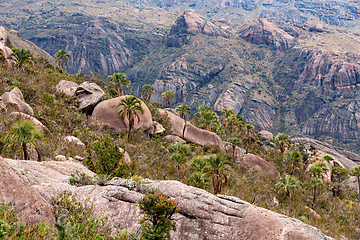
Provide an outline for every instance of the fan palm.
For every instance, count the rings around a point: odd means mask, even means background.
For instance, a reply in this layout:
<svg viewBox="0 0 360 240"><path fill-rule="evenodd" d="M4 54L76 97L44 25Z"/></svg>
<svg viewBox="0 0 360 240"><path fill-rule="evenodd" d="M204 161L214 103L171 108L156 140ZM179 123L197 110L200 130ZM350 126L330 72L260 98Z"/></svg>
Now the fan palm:
<svg viewBox="0 0 360 240"><path fill-rule="evenodd" d="M194 186L200 188L204 189L208 187L209 185L210 180L207 178L206 173L196 172L195 172L191 175L190 179Z"/></svg>
<svg viewBox="0 0 360 240"><path fill-rule="evenodd" d="M198 111L195 115L195 121L198 125L200 128L205 129L209 131L211 127L212 126L217 127L219 118L217 114L209 107L205 105L200 105L198 109Z"/></svg>
<svg viewBox="0 0 360 240"><path fill-rule="evenodd" d="M30 159L30 157L28 153L27 145L28 143L31 147L35 147L38 153L38 161L41 158L40 153L35 146L36 141L38 140L42 140L44 137L41 129L38 128L32 121L19 119L20 120L12 125L8 133L6 134L5 139L6 145L7 145L11 146L16 145L23 150L22 151L25 161Z"/></svg>
<svg viewBox="0 0 360 240"><path fill-rule="evenodd" d="M66 67L68 61L70 57L69 53L68 55L66 51L66 50L62 49L64 50L57 50L59 51L55 54L54 58L55 56L55 62L63 68Z"/></svg>
<svg viewBox="0 0 360 240"><path fill-rule="evenodd" d="M119 115L121 119L125 124L125 118L129 119L128 120L128 139L129 141L130 137L131 130L135 124L135 118L138 118L138 121L140 121L140 117L139 115L144 113L144 111L141 105L141 101L134 96L129 96L124 99L121 99L117 106L118 107L122 106L123 108L118 111L118 117Z"/></svg>
<svg viewBox="0 0 360 240"><path fill-rule="evenodd" d="M190 116L191 112L191 109L186 105L180 105L175 109L178 114L181 118L185 120L185 122L182 135L184 139L184 135L186 128L187 124L187 120Z"/></svg>
<svg viewBox="0 0 360 240"><path fill-rule="evenodd" d="M314 204L316 200L317 190L318 189L323 186L324 186L323 180L318 178L311 178L310 181L310 183L313 188L313 202Z"/></svg>
<svg viewBox="0 0 360 240"><path fill-rule="evenodd" d="M329 171L329 170L326 163L318 161L310 165L308 172L309 175L316 178L323 178L325 173Z"/></svg>
<svg viewBox="0 0 360 240"><path fill-rule="evenodd" d="M225 128L229 127L227 126L228 124L228 120L231 116L235 116L235 112L232 110L225 108L221 111L221 118L223 125L224 129Z"/></svg>
<svg viewBox="0 0 360 240"><path fill-rule="evenodd" d="M243 131L243 132L246 136L245 135L246 145L246 154L248 153L248 149L250 140L253 136L254 134L254 126L251 124L245 124Z"/></svg>
<svg viewBox="0 0 360 240"><path fill-rule="evenodd" d="M208 173L209 171L209 167L207 163L207 156L196 156L198 157L194 157L190 165L191 169L192 170L196 172L204 173Z"/></svg>
<svg viewBox="0 0 360 240"><path fill-rule="evenodd" d="M359 188L359 195L358 200L360 203L360 166L357 166L353 168L350 173L351 175L356 177L357 179L358 184Z"/></svg>
<svg viewBox="0 0 360 240"><path fill-rule="evenodd" d="M285 158L288 162L288 173L291 175L293 175L295 171L296 168L301 168L302 159L302 155L299 151L295 150L290 152L285 153Z"/></svg>
<svg viewBox="0 0 360 240"><path fill-rule="evenodd" d="M151 97L154 93L154 87L148 84L144 84L146 85L143 85L142 90L142 96L145 101L149 102L151 98Z"/></svg>
<svg viewBox="0 0 360 240"><path fill-rule="evenodd" d="M163 100L165 100L166 104L169 105L170 110L171 112L171 100L174 99L174 93L170 90L166 91L161 94Z"/></svg>
<svg viewBox="0 0 360 240"><path fill-rule="evenodd" d="M128 89L129 89L131 84L131 80L127 79L126 75L123 73L115 73L112 75L108 76L108 80L109 80L111 84L113 84L117 91L119 96L127 94L126 93L125 88Z"/></svg>
<svg viewBox="0 0 360 240"><path fill-rule="evenodd" d="M208 173L208 174L212 176L212 183L215 195L221 193L222 188L227 185L228 181L227 173L229 170L229 166L233 165L232 164L231 162L227 161L226 156L223 154L213 154L208 156L206 160L209 168Z"/></svg>
<svg viewBox="0 0 360 240"><path fill-rule="evenodd" d="M229 138L227 141L226 145L230 145L232 148L232 161L235 162L235 152L236 146L240 146L241 144L241 140L238 138Z"/></svg>
<svg viewBox="0 0 360 240"><path fill-rule="evenodd" d="M275 189L277 192L279 194L285 197L285 198L289 197L291 201L291 199L295 192L300 189L300 182L296 177L287 175L280 178L275 185Z"/></svg>
<svg viewBox="0 0 360 240"><path fill-rule="evenodd" d="M182 166L185 172L186 169L185 164L187 162L187 158L186 155L181 152L175 152L170 156L169 160L173 161L175 163L177 171L177 179L179 179L180 175L180 167Z"/></svg>
<svg viewBox="0 0 360 240"><path fill-rule="evenodd" d="M23 48L12 48L13 53L7 58L15 61L16 65L20 68L24 66L23 65L27 63L31 64L33 61L33 56L29 49Z"/></svg>
<svg viewBox="0 0 360 240"><path fill-rule="evenodd" d="M278 133L272 140L276 147L283 153L285 152L286 147L290 147L291 145L291 140L289 136L283 133Z"/></svg>

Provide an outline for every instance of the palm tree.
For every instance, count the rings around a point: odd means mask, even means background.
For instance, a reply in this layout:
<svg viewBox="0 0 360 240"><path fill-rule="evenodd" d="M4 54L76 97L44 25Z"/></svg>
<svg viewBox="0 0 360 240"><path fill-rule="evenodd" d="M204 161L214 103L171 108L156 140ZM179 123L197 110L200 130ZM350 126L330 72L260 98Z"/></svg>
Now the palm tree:
<svg viewBox="0 0 360 240"><path fill-rule="evenodd" d="M294 151L288 152L285 153L285 158L288 162L288 173L291 175L293 175L295 171L296 168L301 168L302 159L302 155L299 151L295 150Z"/></svg>
<svg viewBox="0 0 360 240"><path fill-rule="evenodd" d="M169 160L174 161L177 169L177 178L179 181L180 171L180 167L182 166L185 172L186 169L185 164L187 162L187 158L186 155L181 152L175 152L170 156Z"/></svg>
<svg viewBox="0 0 360 240"><path fill-rule="evenodd" d="M227 168L233 164L227 160L225 155L223 154L213 154L208 156L206 160L209 167L209 171L208 174L213 176L212 177L212 183L215 195L221 193L222 188L227 185L228 179L227 175L226 174L229 170L229 168Z"/></svg>
<svg viewBox="0 0 360 240"><path fill-rule="evenodd" d="M33 56L29 49L23 48L12 48L13 53L7 58L15 61L16 65L20 68L25 64L27 63L31 64L33 61Z"/></svg>
<svg viewBox="0 0 360 240"><path fill-rule="evenodd" d="M151 98L151 97L154 93L154 87L148 84L144 84L146 85L143 85L142 90L142 96L145 101L149 102Z"/></svg>
<svg viewBox="0 0 360 240"><path fill-rule="evenodd" d="M323 180L318 178L311 178L310 181L311 186L312 184L313 190L313 204L314 204L316 200L317 190L318 189L323 186L324 186Z"/></svg>
<svg viewBox="0 0 360 240"><path fill-rule="evenodd" d="M357 179L358 184L359 188L359 195L358 200L360 203L360 166L357 166L353 168L350 173L351 175L356 177Z"/></svg>
<svg viewBox="0 0 360 240"><path fill-rule="evenodd" d="M243 131L246 135L246 139L245 137L246 143L246 154L248 154L248 149L251 136L252 138L254 134L254 126L251 124L245 124Z"/></svg>
<svg viewBox="0 0 360 240"><path fill-rule="evenodd" d="M209 168L207 162L207 156L198 156L194 158L193 159L190 165L190 166L193 171L203 173L207 173L209 172Z"/></svg>
<svg viewBox="0 0 360 240"><path fill-rule="evenodd" d="M166 91L161 94L163 100L165 100L167 105L169 105L170 110L171 112L171 100L174 99L174 93L170 90Z"/></svg>
<svg viewBox="0 0 360 240"><path fill-rule="evenodd" d="M276 190L278 194L280 194L286 198L289 197L291 201L294 192L300 189L300 182L296 177L287 175L280 178L275 185L275 190Z"/></svg>
<svg viewBox="0 0 360 240"><path fill-rule="evenodd" d="M191 156L191 147L189 145L181 143L173 143L175 144L170 144L169 149L170 152L172 153L179 152L187 156Z"/></svg>
<svg viewBox="0 0 360 240"><path fill-rule="evenodd" d="M327 167L326 163L318 161L310 165L308 172L309 175L316 178L323 178L325 173L329 171L328 167Z"/></svg>
<svg viewBox="0 0 360 240"><path fill-rule="evenodd" d="M232 161L235 162L235 152L236 146L240 146L241 144L241 140L238 138L229 138L227 141L226 145L230 145L232 148Z"/></svg>
<svg viewBox="0 0 360 240"><path fill-rule="evenodd" d="M222 112L221 110L221 118L223 125L224 129L225 128L229 127L227 126L228 120L231 116L235 116L235 112L232 110L226 108L223 108Z"/></svg>
<svg viewBox="0 0 360 240"><path fill-rule="evenodd" d="M121 99L117 106L118 107L122 106L123 108L118 111L118 115L124 123L125 125L125 118L129 119L128 120L128 140L130 139L130 135L132 127L135 125L135 118L137 117L139 122L140 121L139 112L144 113L144 111L141 105L141 101L134 96L129 96L124 99Z"/></svg>
<svg viewBox="0 0 360 240"><path fill-rule="evenodd" d="M28 145L29 143L30 147L35 147L35 150L38 152L38 159L40 162L41 158L39 150L34 146L37 140L42 140L44 137L41 129L36 126L32 121L28 120L24 120L20 119L18 122L14 123L7 134L6 133L5 140L6 144L10 146L16 145L20 148L22 148L23 155L25 160L29 160L30 158L29 153L28 155L27 143Z"/></svg>
<svg viewBox="0 0 360 240"><path fill-rule="evenodd" d="M283 153L285 152L286 147L290 147L291 145L291 140L289 136L283 133L278 133L272 140L276 147Z"/></svg>
<svg viewBox="0 0 360 240"><path fill-rule="evenodd" d="M198 109L198 111L195 115L195 121L198 125L200 128L205 129L209 131L211 126L217 127L219 118L217 114L209 107L205 105L200 105Z"/></svg>
<svg viewBox="0 0 360 240"><path fill-rule="evenodd" d="M55 55L55 60L56 58L55 62L63 68L66 67L68 61L70 57L71 56L67 54L66 50L62 49L64 50L58 50L58 51Z"/></svg>
<svg viewBox="0 0 360 240"><path fill-rule="evenodd" d="M184 139L184 135L187 124L187 120L190 116L191 112L191 109L186 105L180 105L175 109L178 114L181 118L185 120L185 122L182 135Z"/></svg>
<svg viewBox="0 0 360 240"><path fill-rule="evenodd" d="M127 79L126 75L123 73L115 73L112 75L108 76L108 80L113 84L117 91L119 96L127 94L125 88L129 89L131 84L131 80Z"/></svg>
<svg viewBox="0 0 360 240"><path fill-rule="evenodd" d="M206 173L196 172L195 172L191 175L190 179L194 186L200 188L204 189L208 187L209 185L210 180L206 177Z"/></svg>

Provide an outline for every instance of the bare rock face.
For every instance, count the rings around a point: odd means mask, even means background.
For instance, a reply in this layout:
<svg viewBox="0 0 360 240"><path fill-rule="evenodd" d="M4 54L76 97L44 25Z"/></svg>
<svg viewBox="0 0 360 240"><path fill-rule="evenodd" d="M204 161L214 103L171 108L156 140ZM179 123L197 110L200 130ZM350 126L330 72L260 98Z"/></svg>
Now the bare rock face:
<svg viewBox="0 0 360 240"><path fill-rule="evenodd" d="M188 186L176 181L158 181L144 180L140 183L130 180L116 178L107 182L105 186L96 186L92 185L77 187L69 185L68 180L75 169L91 176L91 173L79 164L68 162L39 162L6 160L6 163L12 167L7 174L16 172L22 169L26 173L22 176L28 180L28 188L36 189L47 201L56 194L64 190L72 190L79 199L89 199L89 203L93 204L95 213L109 216L108 222L114 231L121 231L136 232L140 227L139 222L141 215L136 204L149 189L156 189L179 202L180 212L174 215L178 231L170 233L173 239L257 239L266 240L271 239L280 240L328 240L333 239L322 234L319 230L300 221L250 204L235 197L219 195L216 196L204 190Z"/></svg>
<svg viewBox="0 0 360 240"><path fill-rule="evenodd" d="M50 223L54 222L54 217L52 207L41 195L36 189L29 185L29 182L23 174L25 172L26 174L26 169L15 169L11 163L17 160L12 160L4 159L0 156L0 202L4 202L7 203L12 202L13 206L16 210L20 221L23 221L31 224L40 223L43 221Z"/></svg>
<svg viewBox="0 0 360 240"><path fill-rule="evenodd" d="M185 121L181 118L173 113L163 109L159 109L160 113L162 114L166 113L170 119L171 125L171 131L172 129L174 135L184 138L186 141L203 146L219 146L221 150L225 147L220 137L215 134L215 133L208 131L200 129L188 122L186 124L185 132L183 137L183 130L185 125Z"/></svg>
<svg viewBox="0 0 360 240"><path fill-rule="evenodd" d="M186 142L186 141L179 137L174 135L167 135L166 137L165 135L165 140L169 143L181 143L185 144Z"/></svg>
<svg viewBox="0 0 360 240"><path fill-rule="evenodd" d="M55 86L56 91L64 94L68 97L74 97L77 89L79 85L77 83L69 81L63 80L62 80Z"/></svg>
<svg viewBox="0 0 360 240"><path fill-rule="evenodd" d="M167 39L167 45L170 47L179 47L183 45L188 43L191 35L203 34L210 36L221 36L227 38L229 37L229 33L223 30L211 22L204 19L201 15L197 13L193 10L186 10L183 15L182 15L177 19L175 24L171 27L170 33Z"/></svg>
<svg viewBox="0 0 360 240"><path fill-rule="evenodd" d="M126 117L125 124L117 114L121 107L116 107L119 102L130 95L126 95L104 101L98 104L95 108L92 114L92 118L97 121L101 124L108 125L113 128L117 131L124 132L128 131L128 121ZM138 112L138 116L141 117L139 121L136 119L133 131L141 130L144 131L148 130L153 124L151 112L150 111L145 104L141 100L141 105L144 111L144 115L140 113L142 112Z"/></svg>
<svg viewBox="0 0 360 240"><path fill-rule="evenodd" d="M262 130L266 130L272 127L274 120L276 112L276 107L272 104L262 100L256 98L252 98L251 100L246 102L242 115L246 121L247 122L251 123L258 129Z"/></svg>
<svg viewBox="0 0 360 240"><path fill-rule="evenodd" d="M32 121L35 125L36 126L41 129L45 132L47 132L49 131L47 127L46 127L37 119L27 114L20 112L14 112L10 114L9 117L10 122L14 122L16 120L21 119L28 120Z"/></svg>
<svg viewBox="0 0 360 240"><path fill-rule="evenodd" d="M80 109L86 112L91 112L95 107L98 103L105 99L105 94L104 92L97 84L93 83L84 82L77 87L75 94L77 101L79 105L79 109Z"/></svg>
<svg viewBox="0 0 360 240"><path fill-rule="evenodd" d="M248 23L242 26L238 32L239 36L245 40L254 44L264 44L271 45L275 48L281 51L285 51L290 48L294 44L295 38L274 24L265 19L258 19L258 21Z"/></svg>
<svg viewBox="0 0 360 240"><path fill-rule="evenodd" d="M311 144L313 146L317 149L316 150L318 155L322 158L326 155L328 155L333 158L335 162L339 164L339 165L348 169L349 170L350 170L354 167L359 165L358 164L351 160L345 155L342 154L337 151L339 151L343 150L342 148L338 148L326 143L322 142L318 140L307 138L293 138L292 141L295 144L303 144L308 150Z"/></svg>
<svg viewBox="0 0 360 240"><path fill-rule="evenodd" d="M235 150L230 144L226 144L225 142L225 152L230 155L229 156L233 157L239 161L241 161L243 158L246 152L246 150L237 146L235 146Z"/></svg>
<svg viewBox="0 0 360 240"><path fill-rule="evenodd" d="M229 87L222 93L220 95L217 99L214 105L214 110L217 111L221 111L225 108L233 110L237 115L240 112L243 107L245 96L248 91L253 87L255 82L251 79L246 77L244 77L241 81L235 82L229 85Z"/></svg>
<svg viewBox="0 0 360 240"><path fill-rule="evenodd" d="M121 148L119 148L120 152L123 153L123 159L124 163L129 163L133 162L131 160L131 158L128 152Z"/></svg>
<svg viewBox="0 0 360 240"><path fill-rule="evenodd" d="M17 87L14 88L9 92L17 96L19 99L24 100L23 94L19 88Z"/></svg>
<svg viewBox="0 0 360 240"><path fill-rule="evenodd" d="M0 44L0 62L5 63L5 64L7 68L11 68L13 66L14 62L13 60L7 58L14 52L10 49L10 48L6 46L1 43Z"/></svg>
<svg viewBox="0 0 360 240"><path fill-rule="evenodd" d="M76 145L78 147L85 147L85 144L78 138L74 136L68 136L63 139L69 143Z"/></svg>
<svg viewBox="0 0 360 240"><path fill-rule="evenodd" d="M241 163L242 164L247 168L251 169L255 169L267 176L267 177L275 179L279 179L280 178L280 174L273 164L272 164L268 162L262 158L253 154L246 154L243 159Z"/></svg>
<svg viewBox="0 0 360 240"><path fill-rule="evenodd" d="M8 102L10 108L12 108L19 112L22 112L31 115L33 115L33 110L28 104L23 101L18 97L14 94L9 92L5 92L1 97L3 102Z"/></svg>

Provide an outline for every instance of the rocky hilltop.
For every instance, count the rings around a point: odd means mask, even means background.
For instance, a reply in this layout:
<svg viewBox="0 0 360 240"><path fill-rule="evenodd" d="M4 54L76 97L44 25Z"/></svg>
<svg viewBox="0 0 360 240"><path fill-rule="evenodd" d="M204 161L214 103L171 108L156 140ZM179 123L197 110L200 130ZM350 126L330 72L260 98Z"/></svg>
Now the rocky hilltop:
<svg viewBox="0 0 360 240"><path fill-rule="evenodd" d="M95 175L79 164L67 162L36 162L6 159L0 158L1 174L0 181L5 184L0 192L0 201L13 201L21 219L31 222L38 222L42 221L51 222L54 218L51 214L51 207L49 203L51 197L64 190L70 190L78 195L78 199L88 199L94 207L97 214L109 215L109 223L115 230L126 230L135 233L139 227L140 212L136 204L149 189L156 189L179 202L180 212L174 216L178 230L172 233L172 238L189 239L202 239L206 238L219 239L292 239L312 239L317 240L334 239L324 235L317 229L295 219L287 217L253 205L234 197L219 195L215 196L201 189L191 187L176 181L158 181L144 180L140 183L135 181L116 178L108 182L103 186L90 185L82 187L76 187L69 184L68 180L75 171L81 171L88 175Z"/></svg>

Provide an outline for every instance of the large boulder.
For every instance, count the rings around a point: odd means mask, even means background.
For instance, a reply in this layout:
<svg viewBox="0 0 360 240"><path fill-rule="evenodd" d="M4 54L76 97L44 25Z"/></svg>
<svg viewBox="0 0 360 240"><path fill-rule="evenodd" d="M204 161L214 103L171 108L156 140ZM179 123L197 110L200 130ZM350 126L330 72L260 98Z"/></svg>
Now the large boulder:
<svg viewBox="0 0 360 240"><path fill-rule="evenodd" d="M83 110L83 111L91 113L92 111L98 103L105 99L105 94L104 92L97 84L93 83L84 82L78 86L75 92L76 101L77 101L79 109Z"/></svg>
<svg viewBox="0 0 360 240"><path fill-rule="evenodd" d="M139 221L141 216L137 203L149 189L157 189L178 202L180 211L173 216L177 226L177 231L170 234L173 239L250 239L298 240L302 239L323 240L333 239L322 234L319 230L300 221L250 204L235 197L219 195L214 195L204 190L186 185L177 181L158 181L144 180L140 183L132 180L116 178L107 182L104 187L91 185L80 187L71 186L68 180L75 171L83 172L89 176L94 175L80 164L69 162L46 162L16 161L6 159L6 163L12 166L6 174L12 174L23 171L23 177L27 179L28 189L36 189L47 201L56 194L65 190L69 190L75 193L79 199L87 199L94 209L95 213L108 216L108 224L115 231L137 232L140 226Z"/></svg>
<svg viewBox="0 0 360 240"><path fill-rule="evenodd" d="M25 113L31 115L33 115L33 109L26 103L22 100L16 95L10 92L5 92L1 97L2 101L3 101L11 108L15 109L16 111Z"/></svg>
<svg viewBox="0 0 360 240"><path fill-rule="evenodd" d="M159 109L160 114L167 114L170 120L172 133L177 136L181 137L187 141L198 145L205 146L219 146L220 149L224 149L224 144L220 137L216 134L210 131L204 130L197 127L188 122L186 124L185 131L183 137L183 130L185 125L185 121L181 118L175 114L171 112L164 109Z"/></svg>
<svg viewBox="0 0 360 240"><path fill-rule="evenodd" d="M274 136L273 137L273 133L270 132L265 130L262 130L259 132L260 136L260 140L265 141L271 141L271 140Z"/></svg>
<svg viewBox="0 0 360 240"><path fill-rule="evenodd" d="M268 162L262 158L253 154L246 154L243 159L241 163L245 168L251 169L255 169L259 171L261 173L265 175L270 178L276 179L280 178L280 174L279 172L274 165Z"/></svg>
<svg viewBox="0 0 360 240"><path fill-rule="evenodd" d="M9 47L0 42L0 62L1 62L5 63L6 67L11 68L13 65L14 61L8 58L13 52Z"/></svg>
<svg viewBox="0 0 360 240"><path fill-rule="evenodd" d="M19 88L17 87L14 88L9 92L17 96L19 99L24 100L23 94Z"/></svg>
<svg viewBox="0 0 360 240"><path fill-rule="evenodd" d="M74 136L68 136L64 138L65 141L71 144L72 144L77 147L85 147L85 144L78 138Z"/></svg>
<svg viewBox="0 0 360 240"><path fill-rule="evenodd" d="M27 173L25 168L14 168L13 165L8 163L8 161L16 161L4 159L0 156L0 202L11 203L16 210L20 221L24 221L31 224L40 223L43 221L51 223L54 221L54 217L52 207L41 195L37 190L29 185L29 181L24 177L23 173Z"/></svg>
<svg viewBox="0 0 360 240"><path fill-rule="evenodd" d="M113 128L117 131L124 132L128 131L128 121L126 118L124 123L118 115L119 110L123 108L116 105L123 99L130 96L126 95L119 97L107 100L100 103L96 106L92 114L92 118L99 123L103 125L107 125ZM135 131L140 130L145 131L149 129L153 124L152 117L151 113L146 104L141 101L141 107L143 108L144 112L142 115L139 111L137 112L140 120L136 119L135 124L132 130Z"/></svg>
<svg viewBox="0 0 360 240"><path fill-rule="evenodd" d="M79 85L77 83L70 81L62 80L56 85L55 89L57 92L65 94L65 96L70 97L72 97L71 98L75 96L75 93Z"/></svg>
<svg viewBox="0 0 360 240"><path fill-rule="evenodd" d="M174 135L169 135L165 136L165 138L166 142L171 143L181 143L185 144L186 142L186 141L179 137Z"/></svg>

